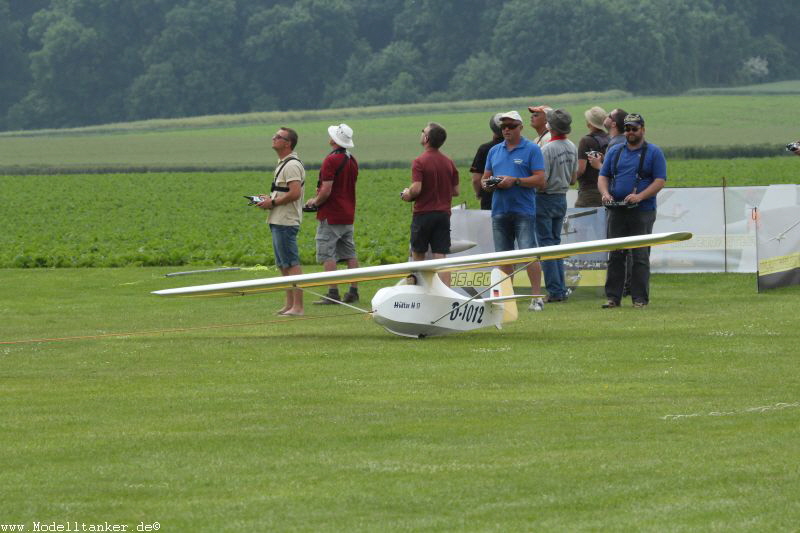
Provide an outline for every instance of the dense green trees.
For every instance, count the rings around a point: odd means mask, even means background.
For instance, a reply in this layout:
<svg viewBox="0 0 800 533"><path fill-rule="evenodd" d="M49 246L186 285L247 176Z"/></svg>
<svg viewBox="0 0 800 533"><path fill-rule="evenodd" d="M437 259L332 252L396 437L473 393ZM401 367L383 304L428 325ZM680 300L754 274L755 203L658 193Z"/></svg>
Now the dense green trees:
<svg viewBox="0 0 800 533"><path fill-rule="evenodd" d="M278 109L311 108L505 96L618 88L640 93L675 93L691 88L791 79L800 76L800 42L796 33L800 17L793 0L500 0L158 0L0 0L0 129L60 127L137 119Z"/></svg>

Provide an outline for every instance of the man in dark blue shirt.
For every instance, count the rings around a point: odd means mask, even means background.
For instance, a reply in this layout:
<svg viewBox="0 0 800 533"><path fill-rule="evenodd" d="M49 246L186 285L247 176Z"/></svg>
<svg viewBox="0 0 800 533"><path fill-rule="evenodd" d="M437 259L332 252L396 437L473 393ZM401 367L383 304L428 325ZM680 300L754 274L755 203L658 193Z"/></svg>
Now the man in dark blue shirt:
<svg viewBox="0 0 800 533"><path fill-rule="evenodd" d="M630 114L625 117L624 128L626 143L613 146L606 154L598 180L598 186L603 202L607 207L607 237L611 238L651 234L656 217L656 195L664 186L667 178L666 163L663 153L659 147L645 141L645 122L640 114ZM649 247L631 249L633 260L630 289L634 307L641 309L649 304L650 251ZM620 307L625 279L625 258L622 249L609 253L605 291L607 299L604 308Z"/></svg>

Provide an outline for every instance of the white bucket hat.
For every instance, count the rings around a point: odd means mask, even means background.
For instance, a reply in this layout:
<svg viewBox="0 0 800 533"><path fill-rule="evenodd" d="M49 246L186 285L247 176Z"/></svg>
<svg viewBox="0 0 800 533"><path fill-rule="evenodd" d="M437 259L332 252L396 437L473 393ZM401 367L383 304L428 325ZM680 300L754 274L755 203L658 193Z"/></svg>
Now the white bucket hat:
<svg viewBox="0 0 800 533"><path fill-rule="evenodd" d="M337 126L335 125L328 126L328 133L330 137L335 143L343 148L354 148L353 138L352 140L353 131L350 127L343 123Z"/></svg>

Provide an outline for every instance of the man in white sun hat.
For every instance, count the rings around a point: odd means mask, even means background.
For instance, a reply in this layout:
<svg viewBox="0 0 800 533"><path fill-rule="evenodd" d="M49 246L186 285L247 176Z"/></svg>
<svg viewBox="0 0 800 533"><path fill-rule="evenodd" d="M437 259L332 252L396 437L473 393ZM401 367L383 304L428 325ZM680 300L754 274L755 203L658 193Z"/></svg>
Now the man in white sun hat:
<svg viewBox="0 0 800 533"><path fill-rule="evenodd" d="M343 123L328 127L329 143L333 150L327 155L322 164L315 196L308 200L305 209L309 211L316 210L318 225L316 236L316 248L317 260L322 263L326 272L336 270L337 262L345 262L348 268L358 268L358 263L353 234L353 227L356 203L356 184L358 173L358 165L356 160L348 150L354 147L353 130L347 125ZM357 302L359 297L356 283L352 283L348 292L341 299L337 285L330 285L327 295L315 304L334 304L339 301L347 303Z"/></svg>

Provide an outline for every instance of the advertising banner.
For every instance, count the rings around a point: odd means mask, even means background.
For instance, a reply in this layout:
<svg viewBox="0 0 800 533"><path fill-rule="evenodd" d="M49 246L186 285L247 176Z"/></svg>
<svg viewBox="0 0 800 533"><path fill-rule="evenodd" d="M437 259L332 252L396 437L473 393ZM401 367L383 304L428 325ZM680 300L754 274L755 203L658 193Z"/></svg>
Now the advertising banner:
<svg viewBox="0 0 800 533"><path fill-rule="evenodd" d="M779 287L800 284L800 209L797 202L800 187L792 185L770 187L771 191L784 199L795 198L795 205L763 209L754 209L751 218L755 221L757 236L758 278L758 292Z"/></svg>
<svg viewBox="0 0 800 533"><path fill-rule="evenodd" d="M654 232L688 231L694 234L691 240L651 248L651 270L655 273L731 272L750 273L763 270L776 274L773 270L779 262L759 264L763 260L777 257L791 265L793 255L777 251L778 244L784 248L789 245L783 241L794 235L790 231L800 231L800 227L792 226L800 217L800 185L775 185L744 187L666 188L657 196L658 206ZM494 252L490 211L453 208L451 221L453 241L466 241L476 245L460 253L467 254ZM579 242L605 238L605 208L569 208L563 224L562 243ZM564 259L570 286L599 286L604 283L606 254L589 254ZM767 216L775 231L767 239L793 227L780 242L767 240L763 252L757 249L756 232ZM576 192L572 190L567 193L568 206L575 203ZM515 283L528 284L526 276L516 276ZM759 217L753 217L753 209L758 208Z"/></svg>

